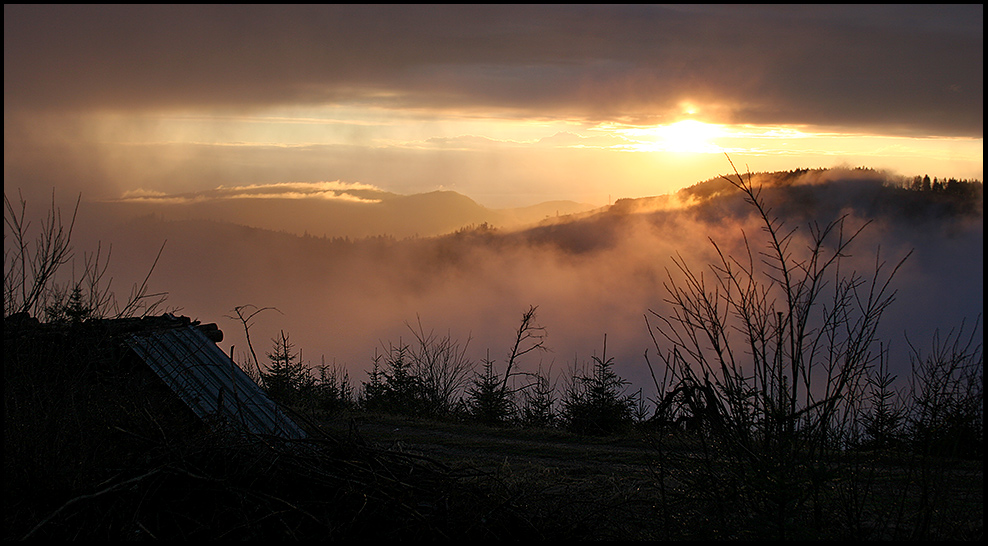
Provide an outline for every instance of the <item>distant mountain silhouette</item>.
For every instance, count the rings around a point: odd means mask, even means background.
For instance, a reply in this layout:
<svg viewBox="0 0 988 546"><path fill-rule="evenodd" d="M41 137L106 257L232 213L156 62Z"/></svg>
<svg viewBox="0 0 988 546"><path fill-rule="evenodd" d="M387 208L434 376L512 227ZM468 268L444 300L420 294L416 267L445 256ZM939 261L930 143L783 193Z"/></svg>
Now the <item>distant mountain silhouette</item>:
<svg viewBox="0 0 988 546"><path fill-rule="evenodd" d="M627 222L645 220L658 227L684 213L699 221L714 224L728 224L754 211L740 199L736 189L720 176L667 195L619 199L612 205L599 208L570 201L554 201L515 209L489 209L454 191L437 191L406 196L377 190L354 190L347 193L364 201L310 198L227 198L207 192L169 200L123 201L92 204L87 212L105 226L126 225L135 218L145 218L142 229L148 227L148 221L191 222L200 230L209 228L219 240L221 233L243 233L239 226L288 235L333 239L460 237L478 227L489 242L492 227L503 244L545 244L577 254L612 245L623 236ZM792 171L751 174L773 214L798 224L807 221L829 221L847 212L866 219L880 218L913 228L925 222L983 214L983 195L981 182L962 182L963 193L918 191L884 173L866 169L799 169Z"/></svg>
<svg viewBox="0 0 988 546"><path fill-rule="evenodd" d="M527 207L510 209L492 209L484 207L468 197L453 191L436 191L420 194L404 195L372 190L355 190L346 193L365 201L338 199L270 197L229 197L215 191L164 199L106 202L97 206L109 216L123 219L150 215L165 220L209 220L310 236L359 238L376 236L407 237L428 237L446 234L470 226L485 224L502 229L512 229L534 224L544 220L592 210L594 206L568 201L555 201Z"/></svg>
<svg viewBox="0 0 988 546"><path fill-rule="evenodd" d="M771 216L796 226L809 222L829 222L849 213L863 220L880 220L909 229L920 229L925 225L939 229L966 218L980 218L983 214L983 186L980 181L960 182L955 192L917 191L885 173L868 169L799 169L792 171L753 173L751 178ZM659 227L687 216L708 225L730 225L756 212L741 197L738 189L721 176L691 186L669 195L619 199L613 205L576 215L567 216L563 221L532 227L511 236L531 243L546 244L571 253L583 253L612 246L625 234L630 223L644 221Z"/></svg>
<svg viewBox="0 0 988 546"><path fill-rule="evenodd" d="M983 215L983 184L979 181L954 181L953 190L920 191L903 178L872 169L856 168L852 169L798 169L787 171L743 174L746 180L750 176L753 186L760 189L761 195L779 216L799 221L824 215L831 218L842 212L852 211L863 217L891 216L903 220L927 219L963 215ZM736 207L740 201L735 198L738 191L725 177L718 177L689 186L671 195L619 200L607 211L612 213L651 212L675 209L692 208L695 214L715 215L728 213L724 206ZM751 210L744 207L741 212L747 213Z"/></svg>

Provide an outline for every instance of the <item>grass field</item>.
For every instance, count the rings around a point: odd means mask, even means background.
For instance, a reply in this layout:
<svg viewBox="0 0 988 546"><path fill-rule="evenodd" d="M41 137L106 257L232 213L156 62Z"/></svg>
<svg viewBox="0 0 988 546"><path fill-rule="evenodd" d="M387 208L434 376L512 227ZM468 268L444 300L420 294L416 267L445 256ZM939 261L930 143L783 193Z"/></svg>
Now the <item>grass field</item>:
<svg viewBox="0 0 988 546"><path fill-rule="evenodd" d="M424 458L445 466L451 474L467 476L504 496L504 501L523 506L540 521L557 517L553 532L586 539L676 540L777 538L778 526L772 521L760 521L746 509L730 515L731 503L749 496L729 497L749 485L732 483L710 483L718 475L726 482L737 480L738 472L725 457L722 468L709 468L710 455L694 439L670 438L660 442L645 432L612 437L579 436L559 430L497 428L387 415L360 413L327 420L321 425L335 434L347 435L362 442ZM827 499L806 500L803 514L797 514L785 525L788 539L834 539L861 538L883 540L916 538L922 536L956 540L976 540L983 535L983 468L980 461L945 459L921 461L904 454L861 452L839 458L841 468L832 468Z"/></svg>

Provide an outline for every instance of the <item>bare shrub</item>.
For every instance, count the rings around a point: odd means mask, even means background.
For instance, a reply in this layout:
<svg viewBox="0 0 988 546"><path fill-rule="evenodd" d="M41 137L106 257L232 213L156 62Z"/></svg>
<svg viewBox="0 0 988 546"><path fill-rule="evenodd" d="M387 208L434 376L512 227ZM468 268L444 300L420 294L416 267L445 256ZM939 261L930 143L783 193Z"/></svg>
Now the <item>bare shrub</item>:
<svg viewBox="0 0 988 546"><path fill-rule="evenodd" d="M5 214L4 248L4 317L24 312L38 318L50 303L46 301L52 294L56 274L61 267L70 261L72 256L71 237L82 196L78 198L68 223L63 222L60 209L56 205L53 191L51 208L32 239L31 221L26 218L26 202L22 197L19 202L19 208L15 208L5 192L4 196ZM8 230L12 241L7 245Z"/></svg>
<svg viewBox="0 0 988 546"><path fill-rule="evenodd" d="M430 330L427 334L420 319L415 330L409 325L415 339L415 344L410 347L409 355L412 367L412 374L418 378L428 413L438 416L449 416L455 410L473 371L475 365L466 355L469 344L469 339L461 345L449 332L441 336Z"/></svg>
<svg viewBox="0 0 988 546"><path fill-rule="evenodd" d="M910 438L917 449L931 454L983 458L983 348L979 317L970 333L965 335L963 323L957 330L951 330L942 339L939 331L935 333L930 351L925 354L910 343L912 371L909 393L910 404L907 424Z"/></svg>
<svg viewBox="0 0 988 546"><path fill-rule="evenodd" d="M520 358L532 352L545 351L545 328L537 322L537 306L531 306L523 314L507 357L503 375L496 370L494 361L488 356L484 361L483 372L475 375L466 402L471 418L490 425L504 423L521 417L517 398L519 394L529 396L526 400L526 409L531 410L535 409L542 415L525 414L532 417L543 420L551 420L551 416L552 394L541 391L545 387L542 375L519 370ZM520 386L515 386L515 379L524 378L524 383ZM542 404L537 410L535 404ZM544 406L548 401L549 407Z"/></svg>
<svg viewBox="0 0 988 546"><path fill-rule="evenodd" d="M93 253L83 255L83 263L79 277L60 282L59 272L76 257L71 241L76 219L81 202L81 194L77 199L71 216L64 220L53 193L50 208L36 231L27 217L27 202L21 197L16 207L4 194L4 308L4 318L20 313L51 322L68 321L79 321L90 318L116 318L151 315L159 311L167 298L167 293L150 293L148 283L163 250L163 244L143 281L134 285L128 298L121 303L111 289L111 281L106 275L110 252L104 256L100 247Z"/></svg>
<svg viewBox="0 0 988 546"><path fill-rule="evenodd" d="M734 170L735 177L722 177L738 191L757 216L762 238L751 239L743 232L746 255L730 256L715 241L711 241L719 259L702 272L676 258L678 279L670 271L667 286L670 313L646 315L664 371L659 393L669 393L658 403L660 428L667 432L676 424L689 424L696 432L703 472L691 475L696 490L712 493L705 499L716 525L723 529L756 529L772 538L798 538L804 529L822 527L825 510L825 495L831 480L831 453L847 445L848 427L867 376L881 355L876 332L880 319L896 295L890 284L902 261L890 266L877 256L873 272L866 276L845 269L845 257L866 225L852 229L844 216L823 225L811 224L805 236L775 216L757 186Z"/></svg>

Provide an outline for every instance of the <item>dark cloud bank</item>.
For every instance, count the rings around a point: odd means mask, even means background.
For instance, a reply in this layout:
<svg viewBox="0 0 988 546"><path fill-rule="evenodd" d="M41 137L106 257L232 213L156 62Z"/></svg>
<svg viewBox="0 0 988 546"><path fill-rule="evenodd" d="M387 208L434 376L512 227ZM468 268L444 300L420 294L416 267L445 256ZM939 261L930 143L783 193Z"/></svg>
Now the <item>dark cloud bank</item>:
<svg viewBox="0 0 988 546"><path fill-rule="evenodd" d="M900 134L979 136L983 135L983 5L756 6L580 5L448 6L80 5L4 5L5 118L21 111L149 110L203 108L249 109L287 104L352 103L465 110L504 111L527 115L664 123L680 112L680 102L688 99L705 106L711 122L809 124Z"/></svg>
<svg viewBox="0 0 988 546"><path fill-rule="evenodd" d="M740 254L743 234L756 241L761 235L758 222L736 196L711 197L724 187L715 180L666 197L620 201L605 210L557 219L523 231L467 229L446 236L413 238L374 237L355 239L308 237L207 220L166 221L150 215L107 226L98 219L113 216L93 204L84 206L77 249L92 248L96 236L113 245L112 269L118 291L144 276L163 242L165 251L152 276L152 289L169 292L169 304L204 322L218 322L227 335L223 346L242 359L246 348L240 323L225 317L238 305L278 308L258 315L251 333L260 354L280 330L288 331L310 364L345 364L355 385L366 379L373 355L387 344L413 341L409 324L469 343L469 357L477 362L488 357L502 364L523 311L537 304L539 321L548 331L547 352L526 361L525 367L550 369L557 378L601 355L606 334L607 354L615 358L618 373L653 396L644 351L655 352L643 317L650 311L666 311L664 282L677 277L671 258L678 255L697 272L716 259L711 238L729 253ZM887 176L869 170L789 173L792 186L764 193L767 201L797 231L796 242L802 241L810 222L846 214L849 227L869 222L846 264L866 274L876 267L876 255L890 267L913 251L894 280L899 295L883 322L882 337L893 346L893 370L903 377L908 371L906 336L923 348L937 329L945 332L967 320L969 329L983 310L983 197L964 201L966 209L951 201L930 201L927 195L886 187Z"/></svg>

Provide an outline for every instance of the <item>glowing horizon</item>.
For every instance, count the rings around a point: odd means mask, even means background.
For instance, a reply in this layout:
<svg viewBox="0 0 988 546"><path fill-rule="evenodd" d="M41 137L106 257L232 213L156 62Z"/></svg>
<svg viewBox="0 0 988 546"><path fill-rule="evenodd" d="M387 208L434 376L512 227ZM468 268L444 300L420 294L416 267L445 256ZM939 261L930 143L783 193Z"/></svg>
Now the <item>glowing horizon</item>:
<svg viewBox="0 0 988 546"><path fill-rule="evenodd" d="M666 194L726 172L725 153L755 172L857 165L901 174L983 179L983 6L806 6L796 10L765 6L590 5L424 6L60 6L5 5L5 186L48 192L52 186L95 199L115 199L131 192L179 194L229 187L337 180L407 194L443 189L455 190L491 207L521 206L561 199L603 205L613 198ZM842 36L832 49L819 47L821 37ZM743 40L734 35L737 28L748 29Z"/></svg>
<svg viewBox="0 0 988 546"><path fill-rule="evenodd" d="M206 177L176 191L170 191L171 180L141 181L143 162L130 166L129 156L149 154L156 158L193 164L208 149L234 165L260 154L270 156L273 162L290 161L292 156L332 157L348 153L397 157L432 157L431 161L449 161L451 174L444 181L422 174L419 183L395 187L386 175L339 178L336 182L351 189L363 187L409 194L448 188L491 204L521 206L547 200L585 200L595 194L594 204L603 204L602 196L631 197L669 193L726 172L725 152L754 171L855 166L894 171L905 176L922 175L982 180L983 176L983 138L917 137L846 132L824 127L709 123L696 116L665 124L641 125L580 120L516 119L397 110L334 107L298 112L260 112L236 116L220 114L90 115L77 124L109 165L118 165L114 178L131 181L130 186L121 183L116 195L104 196L109 199L214 190L226 187L278 186L296 183L317 184L326 179L318 168L307 169L302 176L240 180L232 176L212 185ZM513 163L529 165L534 154L543 154L545 166L531 164L531 177L543 180L550 191L527 198L489 197L497 168L488 173L469 172L458 160L475 156L495 166ZM665 173L675 173L674 180L655 186L644 183L649 176L658 179ZM601 180L608 173L627 173L624 179ZM223 170L225 165L214 162L203 171ZM322 198L348 198L353 196L321 194ZM594 162L593 172L582 168L585 162ZM307 192L296 197L321 197ZM470 174L458 177L456 170Z"/></svg>

